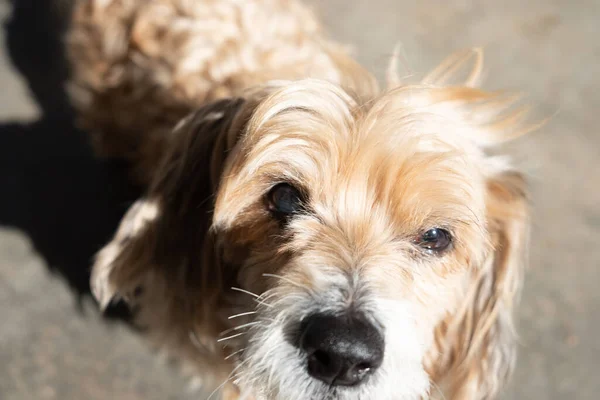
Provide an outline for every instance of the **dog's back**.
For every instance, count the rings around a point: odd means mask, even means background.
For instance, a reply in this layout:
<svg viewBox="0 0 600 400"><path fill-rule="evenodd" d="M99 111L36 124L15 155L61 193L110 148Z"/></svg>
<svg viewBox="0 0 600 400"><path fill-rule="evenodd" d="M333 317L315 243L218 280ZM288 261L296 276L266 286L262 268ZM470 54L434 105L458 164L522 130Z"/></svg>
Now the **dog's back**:
<svg viewBox="0 0 600 400"><path fill-rule="evenodd" d="M160 0L154 1L76 0L71 31L67 38L68 50L73 70L70 93L84 128L92 134L95 148L99 155L123 157L132 161L137 179L147 182L149 172L156 163L164 144L164 138L177 122L194 108L210 100L238 95L245 88L273 79L288 79L314 77L340 82L339 70L344 51L323 40L318 24L310 11L295 0L246 0L242 2L230 0Z"/></svg>

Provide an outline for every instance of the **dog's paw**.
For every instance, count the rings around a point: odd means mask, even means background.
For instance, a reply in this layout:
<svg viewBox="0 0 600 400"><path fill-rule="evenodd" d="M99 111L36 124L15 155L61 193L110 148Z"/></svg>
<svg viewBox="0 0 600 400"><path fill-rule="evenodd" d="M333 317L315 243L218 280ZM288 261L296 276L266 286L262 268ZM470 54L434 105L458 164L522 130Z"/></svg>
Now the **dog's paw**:
<svg viewBox="0 0 600 400"><path fill-rule="evenodd" d="M111 279L111 274L114 268L115 262L121 251L122 246L117 241L113 241L105 246L98 254L92 272L90 283L92 293L98 302L102 310L105 310L108 305L118 296L118 288Z"/></svg>
<svg viewBox="0 0 600 400"><path fill-rule="evenodd" d="M139 281L143 277L134 278L125 269L131 268L134 261L127 253L131 248L133 239L142 234L146 225L158 216L158 208L155 202L141 198L133 204L124 216L114 237L97 255L92 271L90 283L93 294L103 311L114 300L120 299L125 300L133 311L135 311L135 305L143 294L143 285ZM126 275L127 279L118 278Z"/></svg>

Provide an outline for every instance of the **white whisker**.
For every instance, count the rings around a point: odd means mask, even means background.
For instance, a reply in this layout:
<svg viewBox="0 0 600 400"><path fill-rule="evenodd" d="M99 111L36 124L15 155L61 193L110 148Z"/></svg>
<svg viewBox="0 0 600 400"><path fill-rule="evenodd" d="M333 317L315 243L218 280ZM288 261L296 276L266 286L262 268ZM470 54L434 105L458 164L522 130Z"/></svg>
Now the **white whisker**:
<svg viewBox="0 0 600 400"><path fill-rule="evenodd" d="M223 359L226 360L227 360L236 355L244 351L245 349L246 348L241 348L243 349L238 350L233 353L230 354Z"/></svg>
<svg viewBox="0 0 600 400"><path fill-rule="evenodd" d="M232 339L239 336L243 335L247 332L241 332L233 335L218 339L217 342L221 342L227 340Z"/></svg>
<svg viewBox="0 0 600 400"><path fill-rule="evenodd" d="M232 319L237 318L243 316L255 314L258 312L254 311L248 311L250 312L245 312L233 315L228 317L228 319Z"/></svg>
<svg viewBox="0 0 600 400"><path fill-rule="evenodd" d="M258 299L260 298L260 296L252 292L241 288L235 287L231 287L232 290L238 291L252 296Z"/></svg>
<svg viewBox="0 0 600 400"><path fill-rule="evenodd" d="M266 273L261 274L265 277L271 277L279 279L287 282L293 285L298 287L302 287L299 283L295 282L289 278L279 275L267 273Z"/></svg>
<svg viewBox="0 0 600 400"><path fill-rule="evenodd" d="M231 287L232 290L238 291L249 295L254 297L256 299L257 303L268 307L271 307L271 305L265 302L265 299L260 300L264 294L263 292L263 295L257 295L257 294L247 290L241 288L235 287Z"/></svg>
<svg viewBox="0 0 600 400"><path fill-rule="evenodd" d="M237 326L227 329L220 333L220 336L227 334L233 331L239 330L252 325L259 323L258 321L255 321L251 322Z"/></svg>
<svg viewBox="0 0 600 400"><path fill-rule="evenodd" d="M250 326L255 325L260 323L260 321L254 321L252 322L251 322L238 326L232 329L236 330L239 330Z"/></svg>

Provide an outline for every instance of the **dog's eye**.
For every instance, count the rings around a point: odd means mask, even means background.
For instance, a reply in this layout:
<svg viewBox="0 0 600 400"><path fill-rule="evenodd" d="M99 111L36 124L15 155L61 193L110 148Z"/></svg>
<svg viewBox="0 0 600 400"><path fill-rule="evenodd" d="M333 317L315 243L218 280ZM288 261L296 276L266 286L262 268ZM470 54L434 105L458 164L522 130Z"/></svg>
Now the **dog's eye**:
<svg viewBox="0 0 600 400"><path fill-rule="evenodd" d="M270 211L281 217L288 216L299 212L302 206L302 202L301 193L294 187L286 183L280 183L273 187L268 194L267 198L268 200L268 207Z"/></svg>
<svg viewBox="0 0 600 400"><path fill-rule="evenodd" d="M451 235L447 230L439 228L432 228L422 234L418 240L418 245L423 248L429 251L436 252L440 252L447 249L450 245L452 241Z"/></svg>

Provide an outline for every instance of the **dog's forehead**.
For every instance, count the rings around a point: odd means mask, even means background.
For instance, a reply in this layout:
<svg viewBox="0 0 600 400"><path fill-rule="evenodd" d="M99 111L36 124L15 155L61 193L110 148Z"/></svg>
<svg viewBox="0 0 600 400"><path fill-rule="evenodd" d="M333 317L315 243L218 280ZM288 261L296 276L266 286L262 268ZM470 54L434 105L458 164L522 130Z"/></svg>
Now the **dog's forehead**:
<svg viewBox="0 0 600 400"><path fill-rule="evenodd" d="M444 103L436 100L436 95L421 87L415 88L409 87L384 93L368 101L360 101L337 85L317 80L305 80L284 85L261 101L248 124L243 142L248 155L256 160L269 161L278 154L283 160L290 160L289 153L294 152L301 158L303 152L312 154L320 160L340 165L359 162L367 164L389 157L401 159L413 153L427 153L458 152L468 154L471 161L483 155L471 140L466 140L463 134L472 128Z"/></svg>
<svg viewBox="0 0 600 400"><path fill-rule="evenodd" d="M418 196L423 205L433 202L449 204L468 202L474 204L483 181L480 165L482 158L479 150L461 137L457 123L451 124L440 108L423 104L422 95L414 96L410 93L384 95L368 104L361 105L335 85L319 82L310 82L286 87L278 91L260 105L249 125L246 144L246 156L242 167L248 176L263 175L278 180L290 180L297 183L322 203L359 204L363 198L364 207L372 207L372 202L395 203L403 199L405 204Z"/></svg>

